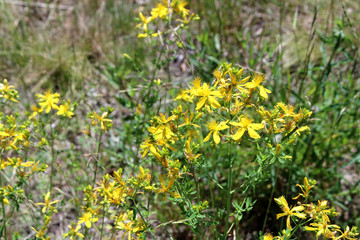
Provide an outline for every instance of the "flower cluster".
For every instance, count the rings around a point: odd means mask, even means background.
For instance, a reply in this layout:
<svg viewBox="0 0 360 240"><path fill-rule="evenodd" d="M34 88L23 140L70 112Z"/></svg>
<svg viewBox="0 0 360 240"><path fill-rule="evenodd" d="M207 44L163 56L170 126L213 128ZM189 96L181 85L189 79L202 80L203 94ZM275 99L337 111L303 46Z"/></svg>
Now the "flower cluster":
<svg viewBox="0 0 360 240"><path fill-rule="evenodd" d="M36 116L36 115L45 111L45 113L49 113L51 109L53 109L57 111L57 115L58 115L70 118L74 115L73 110L70 104L70 100L65 101L60 105L58 105L59 100L60 98L60 94L56 93L51 93L50 89L43 94L35 94L38 99L38 103L39 107L34 105L32 108L33 112L31 116L32 118Z"/></svg>
<svg viewBox="0 0 360 240"><path fill-rule="evenodd" d="M145 191L157 191L158 189L154 186L150 184L152 176L149 174L149 170L141 167L139 169L139 174L126 179L123 178L123 170L120 169L109 174L104 175L101 181L97 183L95 188L89 186L84 190L85 194L84 203L82 206L83 212L77 224L69 225L69 231L63 237L83 238L84 237L79 231L83 223L87 229L90 229L95 223L99 221L99 217L103 214L110 213L110 209L118 211L116 214L105 215L114 221L113 228L113 232L122 232L122 239L127 235L129 239L143 239L143 232L147 230L146 225L141 217L133 217L137 214L132 209L131 205L137 196L144 194Z"/></svg>
<svg viewBox="0 0 360 240"><path fill-rule="evenodd" d="M190 10L185 7L189 4L183 0L175 0L167 1L169 0L164 0L157 3L157 6L151 10L151 13L149 17L144 16L142 12L139 13L141 23L140 23L135 27L143 29L143 33L138 34L138 38L151 37L155 37L159 36L160 31L155 32L155 31L148 28L149 24L156 21L160 19L163 20L170 20L168 19L174 16L179 17L177 21L183 24L187 24L195 17L195 13L189 14Z"/></svg>
<svg viewBox="0 0 360 240"><path fill-rule="evenodd" d="M277 218L285 217L287 218L286 223L287 229L282 231L282 235L274 237L268 233L263 237L264 240L281 239L290 239L294 231L300 227L306 231L315 232L317 240L321 236L327 239L338 240L342 239L355 240L359 234L356 227L346 227L345 231L342 231L338 225L330 224L330 218L338 215L334 208L329 208L327 200L318 201L317 204L313 203L307 203L310 197L309 195L310 191L315 185L317 181L311 180L309 181L305 176L303 185L297 184L301 191L299 195L293 199L303 198L303 202L299 202L299 205L294 207L289 207L288 203L284 196L275 199L276 203L281 207L283 213L277 214ZM292 228L291 221L296 224L296 229ZM303 227L304 224L308 224L307 226Z"/></svg>
<svg viewBox="0 0 360 240"><path fill-rule="evenodd" d="M174 180L186 173L187 166L179 163L176 153L180 151L184 154L184 158L190 163L195 163L202 155L199 151L200 146L199 142L207 142L211 140L215 145L226 143L239 143L247 136L257 141L263 135L270 137L270 145L274 144L277 152L284 148L302 132L308 130L308 126L300 126L311 116L311 112L305 109L301 109L296 113L293 106L278 103L274 110L267 111L261 103L272 92L261 85L264 81L264 75L258 74L242 77L244 70L225 63L213 72L214 78L210 83L204 82L199 78L194 79L189 90L182 90L175 100L184 102L173 109L170 116L161 113L152 119L148 137L141 145L142 157L150 155L165 168L167 173L162 175L169 178L169 184L173 185ZM282 134L284 141L276 142L275 134ZM204 126L209 132L204 136L202 135ZM266 130L261 132L262 128Z"/></svg>

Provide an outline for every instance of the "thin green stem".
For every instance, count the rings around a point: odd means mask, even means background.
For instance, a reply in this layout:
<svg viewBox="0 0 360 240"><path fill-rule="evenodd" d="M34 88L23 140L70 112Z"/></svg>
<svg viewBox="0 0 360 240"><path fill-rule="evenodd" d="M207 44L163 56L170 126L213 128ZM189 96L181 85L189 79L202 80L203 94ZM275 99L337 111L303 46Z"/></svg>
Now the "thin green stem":
<svg viewBox="0 0 360 240"><path fill-rule="evenodd" d="M149 228L148 225L147 221L146 221L141 212L137 206L136 202L134 205L136 209L136 212L139 213L139 214L143 221L146 227L147 230ZM152 232L153 231L149 231L149 232L153 239L156 239ZM135 202L134 199L133 201Z"/></svg>
<svg viewBox="0 0 360 240"><path fill-rule="evenodd" d="M108 208L105 212L105 203L103 206L103 211L102 222L100 232L100 240L102 240L103 235L103 231L105 219L105 216L108 210Z"/></svg>
<svg viewBox="0 0 360 240"><path fill-rule="evenodd" d="M50 114L50 120L49 124L50 126L50 141L51 159L50 167L51 171L50 178L50 183L49 192L52 193L53 185L53 177L55 173L54 165L55 161L55 157L54 142L54 130L52 126L52 119Z"/></svg>
<svg viewBox="0 0 360 240"><path fill-rule="evenodd" d="M268 216L274 193L277 180L279 172L279 167L276 172L275 177L274 183L273 185L271 194L268 205L265 217L262 229L262 232L264 232L266 225Z"/></svg>
<svg viewBox="0 0 360 240"><path fill-rule="evenodd" d="M1 235L3 235L5 240L7 239L6 226L6 216L5 207L3 199L3 195L2 198L0 201L1 201L2 209L3 218L2 221L2 228ZM0 175L0 186L2 186L2 178Z"/></svg>
<svg viewBox="0 0 360 240"><path fill-rule="evenodd" d="M225 230L224 235L224 239L226 240L227 238L227 234L228 230L230 213L231 203L231 194L232 178L233 158L233 156L231 156L231 144L229 144L228 156L229 164L229 175L227 185L227 204L226 209L227 207L226 215Z"/></svg>
<svg viewBox="0 0 360 240"><path fill-rule="evenodd" d="M97 156L95 160L95 169L93 181L93 185L95 185L96 179L98 168L99 163L101 163L101 152L100 154L101 146L101 140L103 133L101 130L98 141L97 150L96 154Z"/></svg>

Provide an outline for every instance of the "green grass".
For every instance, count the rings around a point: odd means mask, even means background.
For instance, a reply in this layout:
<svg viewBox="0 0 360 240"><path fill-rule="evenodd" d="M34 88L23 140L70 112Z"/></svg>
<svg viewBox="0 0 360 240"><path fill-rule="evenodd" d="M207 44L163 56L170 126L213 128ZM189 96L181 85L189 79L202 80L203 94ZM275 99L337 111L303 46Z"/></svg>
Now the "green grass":
<svg viewBox="0 0 360 240"><path fill-rule="evenodd" d="M336 218L340 226L353 225L360 227L359 129L360 87L359 52L360 4L355 1L299 1L293 0L243 1L193 0L188 7L200 15L200 20L191 24L182 34L195 74L202 77L204 81L211 81L212 71L223 61L231 62L250 70L266 73L266 85L273 93L268 105L280 101L311 109L314 113L311 129L312 134L304 137L288 154L293 156L292 162L279 166L279 177L274 166L268 171L268 181L253 184L257 190L248 194L257 200L252 211L245 214L239 226L239 239L254 238L254 233L262 230L270 195L274 187L274 196L293 196L296 191L295 186L305 175L318 181L317 199L328 199L341 214ZM78 103L79 112L76 116L76 123L64 132L56 143L59 170L55 178L56 191L71 203L64 201L62 208L69 210L68 215L63 216L62 229L54 225L49 230L55 239L60 239L65 227L79 215L78 210L72 206L83 197L82 189L91 182L92 176L87 170L96 145L95 139L82 136L80 132L86 121L86 112L103 107L111 106L115 109L112 118L116 127L103 138L103 163L99 170L98 177L121 167L132 173L140 160L138 152L151 116L169 108L178 88L185 87L192 79L189 69L183 62L166 61L165 57L173 53L174 49L164 50L160 63L156 66L155 62L159 52L150 41L137 39L136 20L139 11L146 11L152 4L141 5L136 1L120 0L94 1L90 0L78 1L68 0L55 9L55 2L34 5L32 1L24 1L19 5L10 1L0 1L0 77L9 79L20 91L22 97L28 101L20 109L30 110L30 106L35 103L34 94L50 88ZM241 150L238 154L245 157L234 166L237 172L234 185L240 185L246 180L244 167L253 166L249 156L256 146ZM217 167L210 162L199 174L203 180L204 195L216 202L222 199L212 192L216 184L206 172ZM153 198L154 209L164 209L158 220L165 222L171 219L179 219L180 213L166 203L158 203L159 199ZM275 219L279 209L272 199L264 230L277 233L281 226ZM192 236L190 228L182 223L165 228L176 240ZM46 193L44 180L39 178L29 186L28 194L40 202L43 198L37 192ZM30 233L21 214L17 217L26 231L12 226L7 232L20 231L23 237ZM141 118L134 113L134 109L140 103L144 108ZM156 86L151 83L154 77L162 79L162 85ZM49 156L44 153L32 157L46 160ZM175 59L183 57L182 52L178 51ZM221 176L222 172L216 170L213 174ZM223 179L217 179L221 184L226 185ZM222 158L222 152L213 159Z"/></svg>

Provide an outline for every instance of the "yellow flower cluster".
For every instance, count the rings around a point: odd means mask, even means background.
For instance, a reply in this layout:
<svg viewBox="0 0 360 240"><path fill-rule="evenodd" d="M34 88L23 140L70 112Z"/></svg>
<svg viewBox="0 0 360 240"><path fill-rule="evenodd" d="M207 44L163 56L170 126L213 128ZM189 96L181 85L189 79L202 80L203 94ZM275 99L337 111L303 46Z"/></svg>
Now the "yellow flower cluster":
<svg viewBox="0 0 360 240"><path fill-rule="evenodd" d="M14 90L14 86L8 84L8 82L5 78L3 82L4 83L0 83L0 98L4 98L5 100L9 100L14 102L18 102L17 98L19 97L18 92L15 88Z"/></svg>
<svg viewBox="0 0 360 240"><path fill-rule="evenodd" d="M179 160L173 157L176 152L182 151L186 160L192 163L196 162L201 156L199 152L199 140L203 137L201 130L204 126L209 130L202 142L208 142L211 138L214 143L229 142L239 143L247 134L251 139L259 140L262 134L266 134L273 139L275 134L282 134L284 141L279 143L274 140L277 156L281 150L283 145L293 142L300 133L310 128L301 125L311 116L311 112L305 109L301 109L296 113L293 106L278 103L274 110L267 111L261 103L272 92L261 85L266 76L258 74L242 77L244 70L225 63L213 72L214 78L210 83L204 82L199 78L195 78L189 90L182 90L175 100L186 102L178 105L172 112L170 116L161 113L152 119L148 137L141 145L142 158L149 155L155 158L168 172L162 176L168 176L170 185L178 178L187 173L185 165L178 164ZM265 133L257 132L265 128ZM263 119L262 122L253 119Z"/></svg>
<svg viewBox="0 0 360 240"><path fill-rule="evenodd" d="M188 3L183 0L175 0L167 1L169 0L164 0L157 3L156 7L151 10L151 14L149 17L145 17L140 11L139 15L141 23L140 23L135 27L143 29L143 33L138 34L138 38L151 37L155 37L159 36L160 31L156 32L148 28L149 23L153 22L159 19L168 19L175 14L181 18L176 20L187 25L195 16L193 12L189 17L189 11L186 7Z"/></svg>
<svg viewBox="0 0 360 240"><path fill-rule="evenodd" d="M69 101L63 102L63 104L58 105L60 98L59 93L53 93L49 90L44 94L36 94L38 106L32 106L32 112L22 115L14 111L9 115L5 115L2 111L0 115L0 151L1 155L0 160L2 174L2 178L7 182L0 186L0 200L6 205L10 205L12 209L19 208L20 203L26 198L24 192L23 187L27 185L33 175L40 172L44 172L48 166L37 161L31 158L29 154L30 149L33 151L37 149L42 150L45 146L49 144L46 131L44 131L44 127L47 122L43 122L43 112L50 113L51 109L56 110L58 115L70 118L74 115ZM38 203L35 205L43 206L41 211L44 219L44 224L38 230L32 228L35 232L38 239L50 239L50 237L46 237L46 232L50 223L53 213L57 212L53 205L59 201L50 201L50 191L45 196L45 203ZM8 101L18 103L19 93L5 80L0 85L0 98L5 99L5 107ZM6 218L2 227L6 227ZM3 205L4 214L5 209Z"/></svg>
<svg viewBox="0 0 360 240"><path fill-rule="evenodd" d="M321 236L327 239L338 240L342 239L355 240L359 234L356 227L351 228L347 226L344 232L338 225L330 224L330 218L339 214L332 208L327 205L328 201L324 200L320 201L320 199L317 204L312 203L308 203L310 190L316 185L316 181L312 180L309 181L305 176L303 185L296 184L301 189L301 193L293 199L298 199L300 196L304 198L303 203L301 203L297 206L290 208L284 196L274 199L282 209L283 213L277 214L277 218L287 217L286 223L287 229L282 231L283 232L282 236L278 236L274 237L268 233L263 237L264 240L281 239L287 239L292 236L294 230L291 225L291 219L296 224L297 228L310 222L309 225L304 227L304 231L316 232L316 236L317 240Z"/></svg>
<svg viewBox="0 0 360 240"><path fill-rule="evenodd" d="M56 93L51 93L50 89L43 94L36 94L40 108L36 106L32 106L33 113L32 113L31 117L34 118L37 114L41 113L45 110L46 113L49 113L51 109L57 110L57 115L58 115L70 118L74 115L73 111L70 105L70 100L68 100L62 104L61 105L57 105L59 101L60 97L60 94Z"/></svg>
<svg viewBox="0 0 360 240"><path fill-rule="evenodd" d="M140 217L134 218L134 212L129 205L129 201L133 201L137 196L142 194L146 191L162 191L154 186L150 184L152 176L149 174L149 170L140 167L138 177L131 177L125 180L122 176L123 172L122 168L110 174L104 175L101 181L97 183L97 187L94 188L89 186L84 190L85 194L83 209L83 213L78 222L77 225L69 225L69 232L64 235L64 237L77 237L84 238L83 234L79 235L78 231L81 229L81 225L84 223L86 228L91 228L94 223L98 222L100 215L105 214L104 209L105 208L121 209L118 214L109 216L114 220L114 231L119 231L123 232L122 236L123 240L127 234L128 239L133 239L142 238L142 232L146 229L146 225Z"/></svg>

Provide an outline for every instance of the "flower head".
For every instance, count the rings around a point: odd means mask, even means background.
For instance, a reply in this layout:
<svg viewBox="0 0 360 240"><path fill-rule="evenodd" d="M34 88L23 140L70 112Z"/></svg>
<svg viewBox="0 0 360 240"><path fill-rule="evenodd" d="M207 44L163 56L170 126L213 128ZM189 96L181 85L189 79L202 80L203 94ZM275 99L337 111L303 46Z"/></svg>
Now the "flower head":
<svg viewBox="0 0 360 240"><path fill-rule="evenodd" d="M287 216L287 226L289 229L293 229L292 228L290 224L290 217L292 216L303 219L306 219L306 214L302 213L298 213L304 210L304 206L298 206L291 208L289 207L287 202L284 196L282 196L278 198L275 198L275 200L280 206L283 211L283 213L277 214L277 219L281 218L279 217Z"/></svg>

